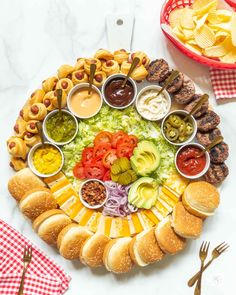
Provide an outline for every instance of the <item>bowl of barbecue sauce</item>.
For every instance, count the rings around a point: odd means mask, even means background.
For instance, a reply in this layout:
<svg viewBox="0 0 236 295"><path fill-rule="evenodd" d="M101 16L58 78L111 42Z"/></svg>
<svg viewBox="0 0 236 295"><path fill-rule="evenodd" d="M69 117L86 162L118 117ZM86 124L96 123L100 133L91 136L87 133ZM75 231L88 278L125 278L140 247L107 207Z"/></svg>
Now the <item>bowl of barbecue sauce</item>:
<svg viewBox="0 0 236 295"><path fill-rule="evenodd" d="M106 104L113 108L120 109L124 109L128 107L133 104L136 98L137 94L137 87L135 81L131 78L129 78L125 86L122 85L126 76L122 74L116 74L109 76L105 82L102 88L102 93L104 100Z"/></svg>

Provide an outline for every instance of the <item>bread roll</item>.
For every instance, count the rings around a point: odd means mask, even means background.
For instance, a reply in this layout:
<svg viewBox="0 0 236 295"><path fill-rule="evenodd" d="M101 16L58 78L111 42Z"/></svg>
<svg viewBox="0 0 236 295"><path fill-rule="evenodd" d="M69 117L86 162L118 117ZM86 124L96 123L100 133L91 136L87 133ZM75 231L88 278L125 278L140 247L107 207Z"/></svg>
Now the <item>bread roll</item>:
<svg viewBox="0 0 236 295"><path fill-rule="evenodd" d="M159 246L155 237L155 235L154 228L152 228L147 230L140 233L133 238L131 243L130 244L130 254L132 259L137 265L141 266L145 266L156 261L158 261L162 259L165 255L164 253Z"/></svg>
<svg viewBox="0 0 236 295"><path fill-rule="evenodd" d="M170 216L168 216L162 220L157 226L155 230L155 235L157 240L160 247L165 253L170 254L175 254L183 250L186 244L186 240L183 238L177 235L171 226Z"/></svg>
<svg viewBox="0 0 236 295"><path fill-rule="evenodd" d="M103 262L107 270L118 274L121 273L126 273L130 271L133 265L133 264L129 251L130 242L132 241L132 238L128 237L122 237L124 238L120 238L112 240L106 245L103 256Z"/></svg>
<svg viewBox="0 0 236 295"><path fill-rule="evenodd" d="M109 238L103 234L97 233L87 239L86 240L83 244L81 248L80 255L80 259L83 264L87 265L92 268L99 267L103 265L103 257L104 251L106 246L110 240L110 238Z"/></svg>
<svg viewBox="0 0 236 295"><path fill-rule="evenodd" d="M34 220L41 214L49 210L58 208L57 207L57 203L50 190L46 188L38 188L30 190L24 194L20 201L19 207L23 214L33 221Z"/></svg>
<svg viewBox="0 0 236 295"><path fill-rule="evenodd" d="M208 217L213 215L215 210L219 205L220 201L220 198L218 190L212 185L207 182L203 181L198 181L200 182L193 182L188 185L184 192L182 199L182 201L186 209L191 213L199 217L204 218Z"/></svg>
<svg viewBox="0 0 236 295"><path fill-rule="evenodd" d="M199 237L202 231L202 227L203 223L202 219L188 212L184 207L182 202L178 202L174 208L173 210L172 217L172 226L177 234L182 237L186 238L195 239Z"/></svg>
<svg viewBox="0 0 236 295"><path fill-rule="evenodd" d="M76 259L80 258L80 252L82 245L86 239L92 236L93 234L92 232L86 229L86 228L74 223L72 223L64 228L60 233L58 237L57 244L58 249L60 253L64 258L69 259Z"/></svg>
<svg viewBox="0 0 236 295"><path fill-rule="evenodd" d="M44 182L38 177L28 168L24 168L16 173L9 181L8 184L8 189L12 196L18 201L20 201L24 194L30 190L36 188L42 188L46 186Z"/></svg>
<svg viewBox="0 0 236 295"><path fill-rule="evenodd" d="M44 241L49 244L56 245L58 236L60 232L61 232L63 228L72 223L70 217L65 214L62 210L57 209L53 209L43 213L36 218L33 223L33 228Z"/></svg>

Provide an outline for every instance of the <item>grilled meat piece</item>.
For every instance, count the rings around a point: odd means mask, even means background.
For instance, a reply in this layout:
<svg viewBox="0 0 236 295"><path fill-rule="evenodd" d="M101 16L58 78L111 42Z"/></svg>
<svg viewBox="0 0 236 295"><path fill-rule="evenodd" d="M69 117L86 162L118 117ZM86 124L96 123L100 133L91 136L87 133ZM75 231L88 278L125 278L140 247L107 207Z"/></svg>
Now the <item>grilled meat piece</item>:
<svg viewBox="0 0 236 295"><path fill-rule="evenodd" d="M149 65L148 69L148 73L147 80L150 82L158 82L158 83L164 80L168 77L170 71L168 63L163 59L159 59L152 61Z"/></svg>
<svg viewBox="0 0 236 295"><path fill-rule="evenodd" d="M168 93L172 94L180 90L180 89L183 85L184 80L184 76L183 73L179 72L179 74L173 81L166 89ZM168 76L165 80L165 81L161 82L160 85L161 86L163 86L166 81L167 78L170 76L171 72L170 72Z"/></svg>
<svg viewBox="0 0 236 295"><path fill-rule="evenodd" d="M192 80L188 79L184 79L183 85L182 86L178 92L174 93L173 97L176 101L177 103L181 104L185 104L191 101L193 96L195 93L195 86Z"/></svg>
<svg viewBox="0 0 236 295"><path fill-rule="evenodd" d="M229 172L228 168L225 163L219 164L215 164L211 163L210 167L206 174L204 176L205 180L210 183L213 184L217 184L221 182L228 176Z"/></svg>
<svg viewBox="0 0 236 295"><path fill-rule="evenodd" d="M197 119L197 122L198 130L205 132L209 131L215 128L219 125L220 121L220 117L213 111L209 110L204 115Z"/></svg>
<svg viewBox="0 0 236 295"><path fill-rule="evenodd" d="M188 111L188 112L192 111L192 110L199 101L203 95L201 94L194 94L191 101L185 106L184 110ZM209 103L207 100L206 102L204 102L198 111L193 115L196 119L197 118L201 116L206 113L208 109Z"/></svg>
<svg viewBox="0 0 236 295"><path fill-rule="evenodd" d="M228 158L229 154L229 149L228 144L224 143L226 142L221 142L211 149L209 154L210 154L211 163L212 161L215 164L220 164L222 163Z"/></svg>
<svg viewBox="0 0 236 295"><path fill-rule="evenodd" d="M206 146L212 143L213 140L217 137L222 135L220 130L218 128L214 128L216 129L211 130L208 132L202 132L198 131L196 135L198 142L204 146Z"/></svg>

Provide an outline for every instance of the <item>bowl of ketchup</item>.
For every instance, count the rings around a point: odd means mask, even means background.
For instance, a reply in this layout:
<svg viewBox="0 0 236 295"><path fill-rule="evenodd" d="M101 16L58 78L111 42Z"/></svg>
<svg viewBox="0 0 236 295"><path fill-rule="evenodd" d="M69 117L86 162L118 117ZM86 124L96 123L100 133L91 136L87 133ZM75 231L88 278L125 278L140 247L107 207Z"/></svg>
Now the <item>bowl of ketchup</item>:
<svg viewBox="0 0 236 295"><path fill-rule="evenodd" d="M206 152L199 157L198 157L203 150L204 152L204 147L201 145L197 143L192 143L190 144L186 144L180 148L177 152L175 156L175 164L176 168L181 175L185 177L190 179L194 179L199 178L205 174L209 168L210 164L210 157L208 152Z"/></svg>

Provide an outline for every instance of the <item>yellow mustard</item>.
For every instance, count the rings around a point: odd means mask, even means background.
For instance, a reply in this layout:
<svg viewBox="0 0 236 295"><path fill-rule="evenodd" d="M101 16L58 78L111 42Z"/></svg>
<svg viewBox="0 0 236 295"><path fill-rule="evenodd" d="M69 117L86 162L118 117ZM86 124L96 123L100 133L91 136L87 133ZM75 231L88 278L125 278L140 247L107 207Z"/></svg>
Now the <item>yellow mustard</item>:
<svg viewBox="0 0 236 295"><path fill-rule="evenodd" d="M51 174L59 170L60 167L62 162L62 158L60 153L54 146L48 145L46 144L44 147L42 146L37 149L36 150L33 155L33 163L35 168L39 173L44 174Z"/></svg>

